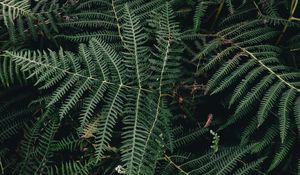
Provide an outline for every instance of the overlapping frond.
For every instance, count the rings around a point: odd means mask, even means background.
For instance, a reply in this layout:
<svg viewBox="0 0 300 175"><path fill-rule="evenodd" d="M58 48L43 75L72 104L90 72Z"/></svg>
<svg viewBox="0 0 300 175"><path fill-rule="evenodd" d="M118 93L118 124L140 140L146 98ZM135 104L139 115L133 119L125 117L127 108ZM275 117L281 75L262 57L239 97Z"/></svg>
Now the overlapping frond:
<svg viewBox="0 0 300 175"><path fill-rule="evenodd" d="M162 93L168 93L180 73L178 69L179 55L182 50L177 48L180 37L179 25L174 21L175 16L169 4L165 5L159 13L157 27L157 42L153 56L147 44L147 34L135 10L128 8L134 4L125 4L123 18L119 18L122 36L123 46L122 52L112 46L101 39L91 39L89 45L79 44L78 54L61 50L57 52L51 51L8 51L4 54L20 67L23 72L30 72L28 78L34 77L40 90L51 90L51 96L45 100L48 107L58 107L59 118L64 119L76 109L80 109L80 124L78 131L83 139L95 138L95 151L96 163L101 162L106 152L109 148L115 126L122 115L124 126L122 136L123 140L121 150L124 166L128 174L150 174L154 172L157 157L161 155L166 147L171 144L169 122L170 113L166 106L167 102ZM54 172L58 169L54 167L48 171ZM97 16L98 14L88 14Z"/></svg>
<svg viewBox="0 0 300 175"><path fill-rule="evenodd" d="M209 2L198 2L198 4L197 4L193 20L194 24L194 31L197 32L198 32L201 26L201 23L203 19L202 19L205 14L206 11L208 6L207 3Z"/></svg>
<svg viewBox="0 0 300 175"><path fill-rule="evenodd" d="M29 11L30 5L28 0L20 0L22 1L14 0L2 0L0 1L1 9L1 16L3 17L5 25L8 26L10 22L11 23L14 23L14 20L20 15L30 15L31 13L30 9Z"/></svg>
<svg viewBox="0 0 300 175"><path fill-rule="evenodd" d="M221 31L216 34L216 39L206 46L204 50L210 50L211 55L216 53L204 68L207 71L219 67L208 83L208 92L213 94L228 90L230 88L234 88L229 105L232 107L236 106L235 113L228 121L224 127L236 122L239 119L249 114L254 109L258 108L257 119L257 126L261 126L268 117L275 116L272 108L278 108L278 118L281 138L283 142L288 132L291 108L293 107L295 97L300 91L298 86L299 76L297 72L286 66L282 65L278 59L280 53L280 49L270 45L262 44L266 41L271 40L273 36L276 36L276 32L265 26L258 20L236 26L229 27ZM265 31L265 34L256 35L258 31ZM220 50L221 45L226 47ZM214 42L220 43L216 46ZM197 56L201 57L203 52ZM233 57L229 60L225 58Z"/></svg>
<svg viewBox="0 0 300 175"><path fill-rule="evenodd" d="M68 18L64 21L59 24L62 28L69 28L73 30L72 35L67 32L62 33L56 36L56 38L60 38L70 40L74 42L85 42L94 37L100 38L106 41L123 41L123 20L125 9L125 3L128 6L136 18L144 18L149 16L152 11L156 10L161 9L165 2L160 0L149 1L141 0L133 1L111 0L87 0L74 6L75 10L67 14ZM79 28L83 27L90 30L84 32ZM100 13L98 9L102 9Z"/></svg>
<svg viewBox="0 0 300 175"><path fill-rule="evenodd" d="M71 161L67 162L62 163L60 166L47 167L47 172L45 172L49 175L56 175L60 174L69 175L78 174L83 175L87 175L89 174L89 170L83 165L79 162Z"/></svg>
<svg viewBox="0 0 300 175"><path fill-rule="evenodd" d="M130 162L126 165L128 174L152 174L156 163L155 158L163 153L159 151L159 150L168 145L164 145L168 137L168 120L169 113L165 106L165 100L162 94L169 90L173 82L176 82L176 78L180 73L174 68L178 66L178 57L174 56L178 51L176 45L180 36L178 25L174 20L174 14L169 4L166 4L159 16L157 20L158 24L154 26L158 26L156 49L159 51L155 54L156 58L150 60L153 71L152 77L154 78L153 82L157 81L159 83L151 83L158 91L154 96L146 97L142 92L138 91L136 96L131 97L137 101L133 109L133 105L126 110L130 111L135 111L135 113L131 113L132 117L125 118L124 123L134 126L136 133L125 132L124 136L125 140L123 149L125 162ZM142 48L142 54L137 51L130 55L134 56L145 55L143 50L147 51ZM145 122L143 118L145 114L150 117ZM131 37L134 41L134 36L138 37L138 33L135 36L133 30ZM133 48L136 46L129 46L129 51ZM128 144L127 140L128 136L131 140ZM127 35L123 35L126 42ZM146 66L142 62L142 66ZM171 75L171 72L176 75ZM155 112L151 112L152 109Z"/></svg>
<svg viewBox="0 0 300 175"><path fill-rule="evenodd" d="M18 52L7 52L8 55L19 65L23 71L33 70L29 77L38 77L36 85L41 84L40 89L48 89L53 87L57 87L48 103L48 107L52 105L65 98L65 102L62 105L59 112L61 117L64 117L75 105L84 94L89 91L93 94L93 98L86 98L92 100L88 103L91 103L90 107L94 106L96 102L100 99L106 85L112 84L117 86L121 84L123 72L117 55L112 55L113 57L106 56L107 53L103 53L101 46L101 41L95 40L91 40L89 47L81 45L79 49L80 51L78 55L60 50L58 53L51 51L49 53L45 52L32 52L28 51ZM91 112L89 108L83 110L87 113ZM109 45L104 45L105 49L109 49ZM56 86L58 82L63 82L60 86ZM94 89L90 89L91 85L93 85Z"/></svg>
<svg viewBox="0 0 300 175"><path fill-rule="evenodd" d="M300 76L296 57L299 51L298 23L295 13L299 1L262 1L204 0L190 1L172 0L86 0L50 1L0 0L0 24L0 80L0 174L126 174L130 175L175 174L194 175L261 174L272 173L281 168L285 170L292 168L294 173L299 154L295 151L299 144L300 122Z"/></svg>
<svg viewBox="0 0 300 175"><path fill-rule="evenodd" d="M34 127L34 129L30 129L28 134L27 137L28 140L26 140L21 148L22 150L22 156L20 171L19 169L20 174L38 174L44 171L49 160L52 155L52 148L55 142L54 137L55 134L59 126L59 122L54 120L50 121L49 120L45 128L43 128L43 124L42 121L36 123ZM42 119L42 120L46 118L47 117L43 118ZM35 145L36 146L34 148L33 145ZM34 144L36 144L37 141L37 145Z"/></svg>
<svg viewBox="0 0 300 175"><path fill-rule="evenodd" d="M262 158L258 160L254 160L247 164L243 164L242 159L249 154L250 150L255 145L251 145L243 148L243 149L232 147L224 148L217 153L209 152L202 156L195 157L177 156L165 156L165 160L168 164L163 168L165 168L162 172L165 174L183 174L187 175L206 174L216 174L220 175L231 174L247 174L251 172L255 173L256 168L259 167L265 158ZM239 165L239 168L233 168L237 165ZM169 169L166 171L164 170Z"/></svg>
<svg viewBox="0 0 300 175"><path fill-rule="evenodd" d="M12 21L7 22L7 30L4 35L6 39L10 41L11 43L15 45L19 42L23 42L29 39L35 40L36 41L40 38L44 37L48 39L53 39L54 33L59 33L59 28L57 24L61 19L62 9L59 5L53 2L40 1L36 4L30 9L30 15L22 13L16 14ZM19 10L25 8L29 8L30 5L29 2L23 1L19 1L18 4L21 2L27 2L21 6ZM10 2L16 2L15 0ZM4 20L5 23L5 17Z"/></svg>
<svg viewBox="0 0 300 175"><path fill-rule="evenodd" d="M22 72L18 69L20 68L14 64L12 60L5 57L1 57L0 64L1 64L0 73L0 78L1 86L4 87L9 87L15 85L22 85L27 84L28 80L26 78L26 74L30 73L28 72Z"/></svg>
<svg viewBox="0 0 300 175"><path fill-rule="evenodd" d="M0 95L1 100L0 103L0 113L1 111L0 120L0 143L3 143L12 137L17 135L22 129L28 121L29 121L34 109L32 106L26 106L32 98L34 96L32 92L28 91L24 91L23 93L19 93L19 88L13 88L15 89L6 90L2 90L3 94ZM12 94L14 94L13 98Z"/></svg>
<svg viewBox="0 0 300 175"><path fill-rule="evenodd" d="M293 125L290 120L297 120L296 99L299 95L300 90L299 85L299 75L298 71L282 64L279 59L281 52L280 48L265 43L272 41L274 37L278 36L278 32L264 25L262 21L258 19L249 22L236 24L228 27L215 34L213 39L208 43L196 57L195 60L201 59L207 55L211 58L198 73L203 72L214 72L208 83L206 93L211 95L231 92L229 98L228 108L234 109L234 113L220 129L228 128L228 126L236 123L242 119L245 121L247 116L251 115L252 118L246 121L250 121L242 134L242 144L245 144L251 135L266 123L276 119L276 125L278 129L272 128L268 128L265 135L258 146L252 152L260 152L274 139L279 135L284 146L277 154L274 160L271 164L270 171L277 167L295 142L291 137Z"/></svg>

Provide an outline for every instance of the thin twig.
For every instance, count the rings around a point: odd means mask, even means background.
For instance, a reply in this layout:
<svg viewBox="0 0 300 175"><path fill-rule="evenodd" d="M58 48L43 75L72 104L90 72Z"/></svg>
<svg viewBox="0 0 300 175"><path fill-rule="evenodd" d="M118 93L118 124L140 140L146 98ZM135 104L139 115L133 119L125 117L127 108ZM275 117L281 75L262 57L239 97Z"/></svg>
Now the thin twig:
<svg viewBox="0 0 300 175"><path fill-rule="evenodd" d="M173 165L179 172L184 174L185 175L189 175L189 173L183 170L180 166L173 162L169 156L165 155L164 158L168 163L169 161L169 164Z"/></svg>
<svg viewBox="0 0 300 175"><path fill-rule="evenodd" d="M211 29L213 29L216 23L216 22L218 19L223 9L225 2L225 0L222 0L217 10L217 12L214 20L212 24Z"/></svg>
<svg viewBox="0 0 300 175"><path fill-rule="evenodd" d="M279 44L284 35L288 28L288 23L294 20L295 21L300 21L300 19L295 17L294 18L294 14L296 10L296 8L298 4L298 0L292 0L291 4L290 15L288 19L288 21L285 25L281 33L281 34L278 39L276 43L277 44Z"/></svg>

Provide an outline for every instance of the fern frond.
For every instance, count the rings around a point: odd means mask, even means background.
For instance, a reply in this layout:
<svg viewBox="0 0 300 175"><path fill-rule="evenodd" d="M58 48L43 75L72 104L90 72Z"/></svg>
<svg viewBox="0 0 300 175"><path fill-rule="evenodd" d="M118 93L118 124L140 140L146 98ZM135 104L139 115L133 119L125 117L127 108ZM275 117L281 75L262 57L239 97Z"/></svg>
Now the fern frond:
<svg viewBox="0 0 300 175"><path fill-rule="evenodd" d="M46 173L49 175L59 175L57 174L72 175L77 174L84 175L88 175L89 173L89 171L87 167L86 167L81 163L77 161L71 161L67 162L60 163L62 164L60 165L56 165L51 167L47 167L47 169Z"/></svg>
<svg viewBox="0 0 300 175"><path fill-rule="evenodd" d="M245 145L249 142L250 142L251 139L250 138L255 132L257 128L257 119L255 118L251 118L249 122L248 121L247 125L243 131L240 137L241 139L240 145L241 143L241 145Z"/></svg>
<svg viewBox="0 0 300 175"><path fill-rule="evenodd" d="M256 169L260 167L259 166L263 163L266 158L264 157L262 158L261 158L250 163L249 163L243 167L238 169L234 175L247 175L252 172L256 170L258 170Z"/></svg>
<svg viewBox="0 0 300 175"><path fill-rule="evenodd" d="M295 173L296 165L299 155L294 150L299 145L300 125L300 75L296 58L299 54L300 43L296 11L300 3L296 0L272 1L194 0L61 0L0 0L0 102L0 174L42 175L47 174L78 174L179 175L217 175L258 174L273 173L277 169L285 173ZM199 127L204 121L209 113L204 128ZM282 41L279 45L274 43L276 39ZM207 135L209 130L213 136Z"/></svg>
<svg viewBox="0 0 300 175"><path fill-rule="evenodd" d="M113 88L111 92L110 90L108 93L107 98L108 103L104 106L99 117L99 121L97 122L96 137L95 136L96 142L96 153L97 161L100 161L102 157L104 152L107 148L110 140L111 140L113 128L117 121L117 118L120 113L122 113L123 107L123 99L125 98L125 94L123 90L122 91L121 86L117 88Z"/></svg>
<svg viewBox="0 0 300 175"><path fill-rule="evenodd" d="M10 22L11 23L15 23L13 21L20 15L30 15L31 13L31 11L29 9L30 5L28 0L15 1L17 0L1 0L0 2L2 14L0 15L3 17L5 25L8 26Z"/></svg>
<svg viewBox="0 0 300 175"><path fill-rule="evenodd" d="M88 32L84 32L86 33L81 33L73 35L56 35L55 38L59 39L63 38L64 39L69 40L73 42L76 42L81 43L86 42L92 39L93 38L99 38L106 41L117 41L119 39L119 35L113 32L94 32L90 33Z"/></svg>
<svg viewBox="0 0 300 175"><path fill-rule="evenodd" d="M274 159L272 161L271 165L268 170L268 172L270 172L276 168L286 157L289 152L292 148L295 140L296 138L292 135L288 135L290 136L286 138L286 141L281 144L279 150L275 155Z"/></svg>
<svg viewBox="0 0 300 175"><path fill-rule="evenodd" d="M45 125L48 127L42 128L45 121L48 116L47 117L48 113L47 111L42 117L40 121L35 124L32 128L30 128L26 136L26 138L22 144L21 149L22 150L21 154L22 158L21 162L21 166L19 170L20 174L30 174L39 173L43 171L49 161L49 157L51 156L52 148L55 142L54 140L54 136L58 128L59 124L59 122L54 120L50 121ZM38 143L35 147L33 146L37 141Z"/></svg>
<svg viewBox="0 0 300 175"><path fill-rule="evenodd" d="M156 52L151 53L148 47L147 32L143 30L143 25L139 21L139 15L136 15L137 11L129 9L132 4L125 5L122 18L117 17L120 23L118 35L123 43L122 48L117 49L100 39L90 39L89 45L79 44L78 54L61 50L57 52L51 51L7 51L5 54L24 71L30 71L28 78L35 77L40 90L50 90L50 97L45 99L47 108L58 108L60 120L66 120L68 115L76 117L73 112L79 109L80 111L78 132L83 140L93 139L95 150L95 164L101 164L110 146L116 124L120 121L119 116L123 117L124 128L122 134L121 159L128 174L153 174L159 157L167 147L172 149L172 135L169 126L170 112L166 105L167 101L162 94L168 93L179 75L178 64L182 49L177 49L180 36L179 25L175 21L175 16L169 4L165 5L160 13L155 48ZM61 149L67 148L71 150L73 144L69 139L55 144ZM151 70L153 75L153 80L148 77ZM50 171L57 171L54 166ZM27 160L31 160L30 154ZM178 75L173 75L174 71Z"/></svg>
<svg viewBox="0 0 300 175"><path fill-rule="evenodd" d="M152 119L149 123L147 136L144 144L143 151L141 154L142 159L140 161L137 173L138 174L144 169L143 165L148 163L149 173L153 167L155 162L153 162L148 160L152 155L154 151L153 145L157 143L153 143L152 144L153 140L157 140L158 144L158 148L166 145L160 145L159 137L165 137L163 134L167 135L168 131L164 132L164 128L163 127L168 125L168 120L167 116L169 116L168 111L164 106L164 99L162 96L163 90L168 90L171 85L171 82L175 82L176 80L173 75L168 75L171 73L177 73L177 70L171 68L178 65L178 58L174 57L173 54L175 55L178 51L174 49L177 43L180 33L178 25L174 20L175 17L173 12L169 3L166 3L162 10L161 15L157 21L159 21L157 26L159 26L157 34L157 41L158 45L155 47L159 50L156 58L149 61L155 65L153 71L153 75L159 83L157 84L153 84L158 90L158 96L154 103L150 102L157 105L155 106L153 105L155 113L153 114L147 114L154 117Z"/></svg>
<svg viewBox="0 0 300 175"><path fill-rule="evenodd" d="M59 126L59 122L55 121L50 121L45 131L41 131L45 133L40 137L39 141L40 141L35 152L34 160L40 163L34 165L34 167L30 167L34 169L33 174L37 174L42 171L43 171L45 165L48 161L48 157L51 156L51 150L53 146L54 140L54 136Z"/></svg>
<svg viewBox="0 0 300 175"><path fill-rule="evenodd" d="M300 133L300 110L298 106L300 105L300 99L298 96L297 99L295 101L293 108L294 110L293 111L295 115L295 119L296 125L298 132L299 135Z"/></svg>
<svg viewBox="0 0 300 175"><path fill-rule="evenodd" d="M242 157L246 155L251 149L251 147L250 145L247 149L247 147L239 152L234 152L233 154L229 155L229 160L225 160L221 162L220 161L218 165L219 169L216 174L219 175L224 175L230 173L233 169L234 167Z"/></svg>
<svg viewBox="0 0 300 175"><path fill-rule="evenodd" d="M275 104L279 97L279 93L280 95L282 91L283 91L285 87L283 83L281 82L279 82L275 84L267 91L262 100L262 104L259 108L257 116L258 123L258 127L262 125L262 124L268 116L272 108Z"/></svg>
<svg viewBox="0 0 300 175"><path fill-rule="evenodd" d="M229 14L234 14L235 10L235 8L231 0L226 0L225 3L227 7L229 12L231 13Z"/></svg>
<svg viewBox="0 0 300 175"><path fill-rule="evenodd" d="M199 128L194 130L193 130L189 132L190 133L184 135L180 135L180 138L176 138L174 141L174 144L175 148L178 148L191 142L195 140L199 137L207 133L208 133L209 129L205 128Z"/></svg>
<svg viewBox="0 0 300 175"><path fill-rule="evenodd" d="M37 41L39 37L44 37L48 39L53 39L53 33L58 33L59 29L57 24L61 19L62 7L59 7L56 3L52 2L41 1L36 4L32 8L30 15L19 15L15 17L14 23L9 22L7 28L7 32L9 39L13 44L17 44L17 42L22 42L30 39ZM20 1L17 3L24 2L26 1ZM29 8L29 2L27 2L28 6ZM25 4L24 7L25 9Z"/></svg>
<svg viewBox="0 0 300 175"><path fill-rule="evenodd" d="M11 59L7 58L3 57L5 58L0 58L0 65L1 63L0 72L0 81L2 86L5 87L9 87L13 85L24 85L28 83L28 81L26 78L26 74L29 74L29 72L22 72L18 69L20 68L14 64Z"/></svg>
<svg viewBox="0 0 300 175"><path fill-rule="evenodd" d="M257 144L251 151L251 153L256 153L260 152L271 144L272 144L272 141L277 137L279 133L278 134L278 129L275 125L271 125L273 126L269 127L263 136Z"/></svg>
<svg viewBox="0 0 300 175"><path fill-rule="evenodd" d="M262 26L261 22L255 20L248 23L234 25L224 29L216 34L216 39L212 40L204 49L210 51L205 55L215 55L203 69L207 71L217 68L214 74L208 82L208 90L211 94L220 93L230 88L235 88L229 102L229 107L234 107L239 101L239 105L235 109L235 114L220 129L225 128L247 115L253 110L258 108L258 112L257 116L258 122L257 126L261 126L266 119L270 112L276 106L278 110L279 124L282 142L283 142L289 127L289 122L290 115L289 110L294 103L294 98L300 91L299 87L293 83L298 81L299 77L297 72L281 64L277 57L279 57L280 49L273 46L263 44L268 40L274 37L277 34L268 27ZM230 56L233 59L225 59ZM216 45L212 43L218 43L221 45ZM239 60L246 58L246 60L241 61ZM259 33L264 30L264 34ZM221 62L224 65L220 66Z"/></svg>
<svg viewBox="0 0 300 175"><path fill-rule="evenodd" d="M142 158L144 142L146 140L146 136L147 130L143 126L143 119L146 112L148 108L147 98L143 92L139 89L133 95L129 96L129 100L132 101L125 109L127 116L123 121L126 126L123 135L122 159L125 164L126 172L128 174L136 174L138 171L138 167L140 163ZM140 23L138 17L133 14L129 9L129 7L126 3L125 8L124 20L126 21L123 26L124 41L126 45L126 50L124 53L126 61L128 65L129 70L134 70L129 74L131 74L130 78L137 81L131 83L137 84L138 87L142 87L147 77L146 69L146 62L148 49L143 46L147 40L146 35L141 33L143 29ZM133 128L129 130L129 128Z"/></svg>
<svg viewBox="0 0 300 175"><path fill-rule="evenodd" d="M148 48L143 45L147 42L147 38L146 34L142 33L143 29L143 28L140 24L138 17L133 14L134 13L129 10L129 5L125 5L125 8L124 21L126 21L123 25L123 30L124 41L126 45L126 51L124 52L125 58L128 63L128 68L134 70L133 72L130 72L130 77L138 81L136 82L137 86L142 87L144 81L148 78L147 75L147 66Z"/></svg>
<svg viewBox="0 0 300 175"><path fill-rule="evenodd" d="M7 52L16 62L18 64L22 65L22 71L28 71L37 66L38 68L34 70L30 76L38 76L37 84L44 82L46 83L40 89L47 89L56 85L60 81L64 80L62 84L54 92L51 99L48 103L48 106L55 104L68 93L68 95L65 102L60 109L60 113L61 117L65 116L78 101L83 96L84 92L88 91L91 85L93 84L97 85L95 90L91 92L95 98L87 98L92 100L89 106L94 108L92 104L95 104L94 100L98 100L105 87L104 85L110 85L115 83L107 82L107 78L112 76L112 82L118 79L118 83L122 86L122 77L123 73L121 73L124 69L120 67L120 61L116 55L110 55L113 57L102 55L103 49L99 48L101 42L95 40L91 40L89 49L84 46L80 46L81 53L81 57L86 59L79 62L78 57L70 53L61 51L57 53L50 51L50 55L45 52L23 52L19 53L15 52ZM103 61L107 60L109 65L115 69L115 73L111 72L109 76L107 64ZM89 72L80 68L80 64L84 64ZM92 64L91 60L95 61L98 64ZM86 83L79 83L78 80L82 80ZM109 50L110 50L108 45L104 46ZM88 108L83 110L88 112ZM100 70L96 72L91 70ZM67 93L70 89L72 92ZM114 54L113 52L107 54Z"/></svg>
<svg viewBox="0 0 300 175"><path fill-rule="evenodd" d="M252 108L254 103L258 100L262 93L268 88L269 88L275 78L270 75L265 77L249 92L247 94L241 101L241 103L237 108L233 117L229 119L226 125L229 125L233 123L238 119L247 114L251 111Z"/></svg>
<svg viewBox="0 0 300 175"><path fill-rule="evenodd" d="M55 143L52 149L54 151L59 151L63 150L74 151L80 146L81 142L81 141L77 139L79 138L77 136L71 135L71 136L64 138Z"/></svg>
<svg viewBox="0 0 300 175"><path fill-rule="evenodd" d="M251 150L254 145L243 148L245 149L238 149L234 147L225 148L221 150L217 154L211 153L206 153L205 155L193 158L191 156L187 158L183 156L184 157L178 156L179 157L174 156L177 160L171 157L165 156L165 159L168 163L168 172L174 174L183 174L188 175L188 174L192 175L197 174L208 174L206 175L213 174L236 174L249 172L253 172L255 167L259 166L263 162L264 158L249 163L242 166L241 168L237 169L236 168L242 161L241 159L247 155ZM173 168L173 171L169 170ZM181 161L179 165L179 161Z"/></svg>
<svg viewBox="0 0 300 175"><path fill-rule="evenodd" d="M130 8L130 9L134 9L133 12L135 14L141 19L148 17L152 12L162 10L164 9L165 4L167 1L156 0L150 1L140 0L136 0L138 1L133 1L128 4Z"/></svg>
<svg viewBox="0 0 300 175"><path fill-rule="evenodd" d="M219 26L227 26L233 24L231 23L241 22L247 20L247 18L253 16L251 15L255 13L257 9L255 8L247 8L247 9L235 12L233 15L228 16L222 20L219 24Z"/></svg>
<svg viewBox="0 0 300 175"><path fill-rule="evenodd" d="M32 114L35 109L35 107L31 106L27 106L29 102L33 97L33 92L29 92L23 91L23 93L17 92L21 89L17 88L14 88L16 89L5 90L1 92L4 94L0 94L0 100L1 98L0 107L0 113L1 111L0 120L0 143L4 143L6 141L10 138L18 134L26 124L28 122L29 122ZM14 96L11 95L13 94Z"/></svg>
<svg viewBox="0 0 300 175"><path fill-rule="evenodd" d="M290 91L285 92L282 96L280 100L279 107L278 115L279 119L280 132L281 142L283 143L288 133L290 118L290 107L293 103L296 95L296 92L292 89L288 90Z"/></svg>
<svg viewBox="0 0 300 175"><path fill-rule="evenodd" d="M76 31L76 34L61 34L56 37L61 38L65 38L77 42L85 41L89 38L94 37L102 37L100 38L106 41L119 40L124 44L123 35L123 23L124 13L124 7L126 3L133 14L138 18L145 18L149 16L151 12L162 8L164 2L159 0L151 1L146 1L142 0L132 1L106 0L92 0L82 2L75 6L76 10L68 14L70 18L59 24L65 28L69 28ZM91 31L85 32L79 29L82 27L89 28ZM102 9L100 13L98 9ZM102 32L99 33L100 29Z"/></svg>
<svg viewBox="0 0 300 175"><path fill-rule="evenodd" d="M197 4L193 20L194 24L194 31L197 32L198 32L201 26L202 21L202 17L203 18L208 7L208 3L206 2L198 2L198 4Z"/></svg>
<svg viewBox="0 0 300 175"><path fill-rule="evenodd" d="M144 123L143 118L145 118L145 114L142 113L142 111L145 112L149 110L146 96L140 90L130 97L131 103L130 102L127 108L126 106L125 112L127 113L126 117L123 121L126 126L131 126L129 127L125 127L125 131L123 133L123 145L122 149L123 155L122 159L125 164L127 174L135 174L137 173L139 164L142 160L141 160L143 152L144 140L145 142L146 138L147 131L143 123ZM133 129L128 129L131 128Z"/></svg>

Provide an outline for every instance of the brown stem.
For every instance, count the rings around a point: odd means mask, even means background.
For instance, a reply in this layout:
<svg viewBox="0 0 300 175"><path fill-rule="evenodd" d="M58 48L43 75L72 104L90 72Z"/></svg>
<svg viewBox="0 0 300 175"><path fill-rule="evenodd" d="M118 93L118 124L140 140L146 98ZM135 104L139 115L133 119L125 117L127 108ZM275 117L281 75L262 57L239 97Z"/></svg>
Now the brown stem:
<svg viewBox="0 0 300 175"><path fill-rule="evenodd" d="M290 17L289 15L288 21L285 25L278 39L277 40L276 44L279 44L282 39L288 28L288 23L294 20L299 21L300 21L300 19L295 17L294 18L294 14L296 10L296 8L298 4L298 0L292 0L290 12Z"/></svg>
<svg viewBox="0 0 300 175"><path fill-rule="evenodd" d="M225 3L225 0L222 0L219 6L214 20L212 24L211 29L213 29L215 25L217 20L221 13Z"/></svg>
<svg viewBox="0 0 300 175"><path fill-rule="evenodd" d="M169 164L173 165L179 172L184 174L185 175L189 175L189 173L185 171L178 165L171 160L171 158L166 155L165 155L164 159L168 162L169 162Z"/></svg>

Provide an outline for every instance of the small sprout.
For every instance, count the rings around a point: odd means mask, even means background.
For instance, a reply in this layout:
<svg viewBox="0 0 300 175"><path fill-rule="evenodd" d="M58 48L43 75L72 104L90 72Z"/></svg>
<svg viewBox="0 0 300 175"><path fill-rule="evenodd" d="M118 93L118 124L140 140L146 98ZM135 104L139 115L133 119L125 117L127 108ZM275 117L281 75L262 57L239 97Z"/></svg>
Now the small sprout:
<svg viewBox="0 0 300 175"><path fill-rule="evenodd" d="M162 143L163 140L163 136L162 132L159 136L162 140L158 139L155 139L155 141L159 146L163 148L164 147L166 146Z"/></svg>
<svg viewBox="0 0 300 175"><path fill-rule="evenodd" d="M213 138L212 145L210 146L213 150L214 153L217 153L219 149L219 145L220 137L217 133L212 130L210 130L210 132L213 136Z"/></svg>
<svg viewBox="0 0 300 175"><path fill-rule="evenodd" d="M162 133L158 136L161 138L163 138L163 133Z"/></svg>
<svg viewBox="0 0 300 175"><path fill-rule="evenodd" d="M115 169L116 170L118 174L126 174L126 172L125 167L124 169L122 165L118 165Z"/></svg>

